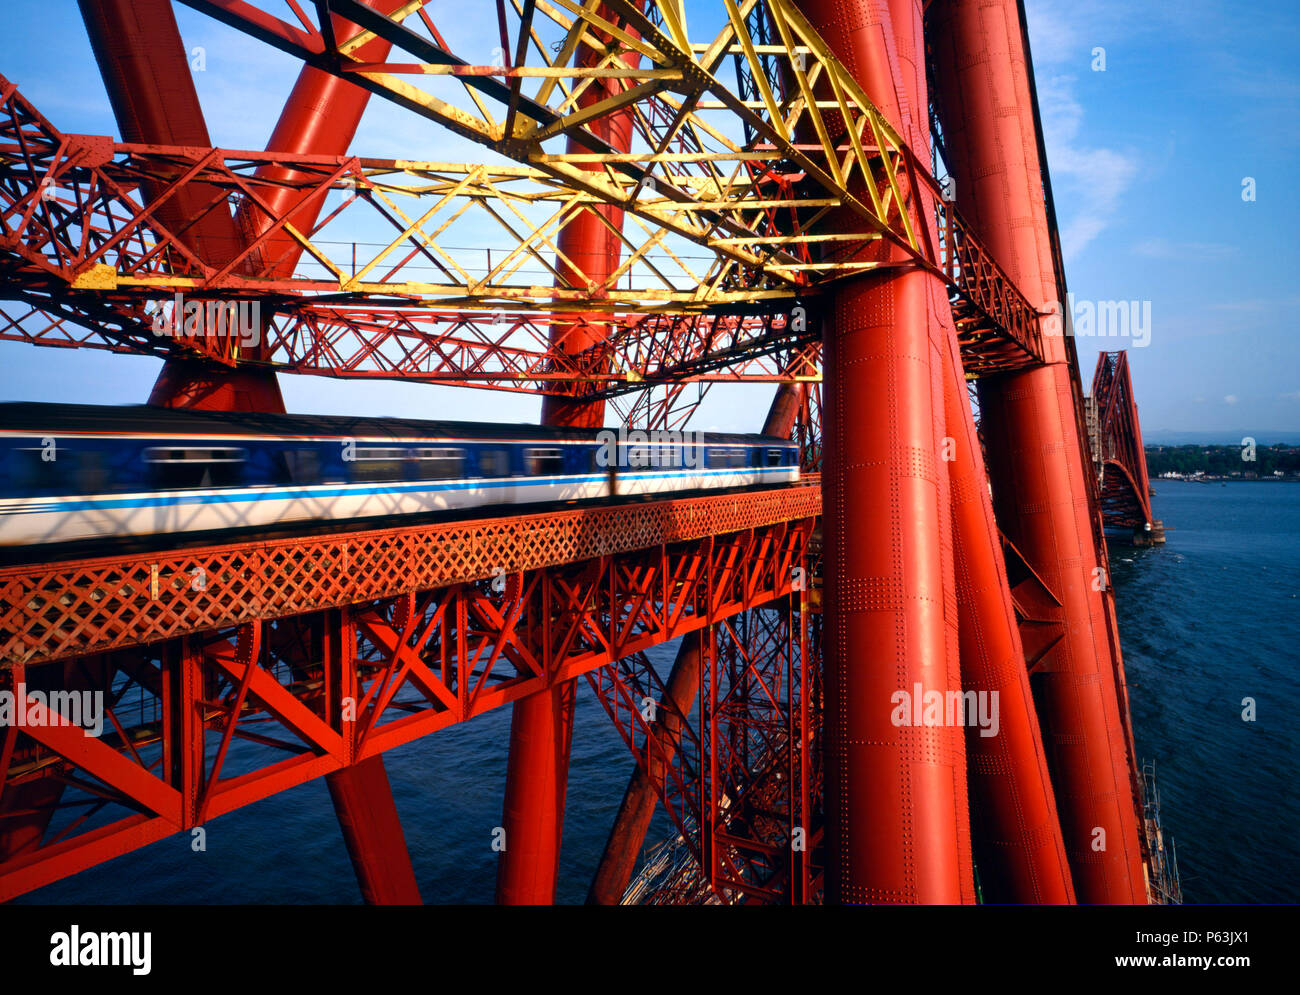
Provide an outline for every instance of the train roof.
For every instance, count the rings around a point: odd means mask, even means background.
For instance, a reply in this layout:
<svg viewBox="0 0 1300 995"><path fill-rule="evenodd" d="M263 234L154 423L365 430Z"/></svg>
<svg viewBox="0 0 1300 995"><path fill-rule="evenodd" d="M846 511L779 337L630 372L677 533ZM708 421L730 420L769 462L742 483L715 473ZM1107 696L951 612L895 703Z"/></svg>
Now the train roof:
<svg viewBox="0 0 1300 995"><path fill-rule="evenodd" d="M444 438L531 439L561 441L595 441L601 429L555 427L524 423L506 423L213 411L165 408L146 405L110 406L37 402L0 402L0 432L94 433L208 435L323 436L365 438ZM714 444L768 442L789 445L791 440L756 434L704 433L704 441Z"/></svg>

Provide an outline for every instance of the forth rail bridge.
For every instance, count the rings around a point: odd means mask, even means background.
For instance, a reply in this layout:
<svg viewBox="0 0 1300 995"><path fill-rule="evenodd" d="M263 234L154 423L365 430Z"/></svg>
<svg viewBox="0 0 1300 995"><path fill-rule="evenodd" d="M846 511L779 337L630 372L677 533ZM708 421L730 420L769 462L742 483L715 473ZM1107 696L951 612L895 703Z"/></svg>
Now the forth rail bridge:
<svg viewBox="0 0 1300 995"><path fill-rule="evenodd" d="M502 0L471 5L488 32L466 53L452 50L428 1L179 2L302 64L265 151L213 148L170 0L80 0L79 7L122 138L62 132L11 80L0 75L0 339L163 359L149 406L218 412L250 424L284 410L279 375L395 380L541 395L543 426L680 431L715 384L771 398L758 432L798 444L797 484L526 507L410 523L365 521L84 548L24 544L0 564L0 684L21 718L0 728L0 900L7 900L311 780L324 777L364 899L373 904L437 901L419 891L384 765L384 752L496 708L512 709L496 893L500 903L554 902L576 691L585 682L628 745L631 777L590 888L590 901L818 903L1162 903L1180 900L1133 735L1108 565L1107 530L1159 542L1126 357L1103 353L1086 397L1064 302L1068 299L1022 4L1012 0ZM370 158L349 149L368 104L389 101L458 162ZM959 723L897 723L897 693L997 695L997 735ZM256 309L252 336L199 322L159 336L156 319L178 296ZM677 837L667 872L633 880L653 814L662 804ZM61 691L101 694L105 721L97 737L50 712ZM679 639L671 673L657 672L646 650Z"/></svg>

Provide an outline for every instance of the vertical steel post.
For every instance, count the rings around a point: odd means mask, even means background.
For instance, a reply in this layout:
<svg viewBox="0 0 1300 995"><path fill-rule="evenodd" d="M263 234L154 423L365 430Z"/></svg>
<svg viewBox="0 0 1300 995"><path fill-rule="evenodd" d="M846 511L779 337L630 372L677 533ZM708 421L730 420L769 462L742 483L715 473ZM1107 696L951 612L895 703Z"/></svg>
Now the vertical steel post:
<svg viewBox="0 0 1300 995"><path fill-rule="evenodd" d="M575 681L563 681L552 688L518 700L513 707L503 818L506 845L498 864L497 901L502 904L553 904L558 880L558 866L573 723Z"/></svg>
<svg viewBox="0 0 1300 995"><path fill-rule="evenodd" d="M599 299L599 288L619 267L623 241L614 233L622 231L623 211L608 204L581 209L567 221L558 234L557 286L568 284L577 288L593 286ZM556 321L550 328L550 347L569 354L580 354L607 339L609 324L600 312L584 312L571 321ZM603 423L605 403L573 399L549 393L542 398L542 424L597 427ZM631 109L600 116L589 123L591 132L616 150L627 152L631 147L634 119ZM617 95L626 87L626 80L594 80L578 99L578 107L586 107ZM574 61L579 68L594 68L604 59L605 53L585 43L578 46ZM565 142L569 154L595 152L572 134ZM638 65L641 56L633 50L622 57L629 68ZM598 163L586 163L582 167L591 172L601 172L605 167ZM599 15L615 21L615 16L605 7L599 8Z"/></svg>

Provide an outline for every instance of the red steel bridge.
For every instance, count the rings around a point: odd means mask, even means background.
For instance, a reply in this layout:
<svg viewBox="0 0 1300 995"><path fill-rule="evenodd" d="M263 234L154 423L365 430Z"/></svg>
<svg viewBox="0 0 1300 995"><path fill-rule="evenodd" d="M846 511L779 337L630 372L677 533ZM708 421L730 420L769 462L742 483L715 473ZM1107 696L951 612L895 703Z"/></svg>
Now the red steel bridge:
<svg viewBox="0 0 1300 995"><path fill-rule="evenodd" d="M554 901L575 695L585 682L628 744L633 773L590 892L592 902L622 901L656 807L663 805L690 860L641 899L737 902L968 902L982 900L1024 903L1162 902L1159 842L1146 830L1103 527L1153 524L1140 433L1124 355L1104 355L1086 403L1073 342L1049 321L1067 296L1022 7L1014 0L497 0L475 12L493 27L468 59L452 49L423 0L180 1L303 64L265 150L212 148L170 0L79 0L121 138L65 133L0 75L0 338L42 346L156 355L165 360L151 404L281 412L280 374L398 380L540 394L545 424L680 429L716 382L771 396L762 430L799 440L805 473L799 486L389 528L250 537L0 567L0 680L32 722L0 729L0 899L8 899L312 779L326 779L365 900L381 904L438 900L418 890L384 768L384 751L502 706L513 709L496 894L506 903ZM349 148L368 103L392 101L468 162L367 158ZM175 294L261 305L254 342L214 333L155 336L152 318ZM1000 731L896 722L891 695L915 688L1000 696ZM102 691L108 722L98 738L47 720L55 691ZM235 739L274 747L278 759L260 766L236 761ZM679 638L676 664L665 679L645 651Z"/></svg>
<svg viewBox="0 0 1300 995"><path fill-rule="evenodd" d="M1092 384L1092 395L1086 399L1092 453L1101 491L1103 519L1108 527L1132 528L1135 542L1146 545L1164 543L1163 523L1153 518L1150 498L1153 492L1149 479L1135 401L1125 352L1100 353Z"/></svg>

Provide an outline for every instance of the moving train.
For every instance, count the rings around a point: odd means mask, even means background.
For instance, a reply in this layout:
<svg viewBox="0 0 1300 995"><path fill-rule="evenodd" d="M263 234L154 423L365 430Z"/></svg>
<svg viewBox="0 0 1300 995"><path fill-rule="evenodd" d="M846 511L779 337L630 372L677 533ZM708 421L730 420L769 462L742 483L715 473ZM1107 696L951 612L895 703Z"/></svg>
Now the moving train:
<svg viewBox="0 0 1300 995"><path fill-rule="evenodd" d="M0 403L0 547L270 527L306 521L347 521L630 496L795 483L799 477L797 447L788 440L758 435L699 433L634 433L528 425L172 410L142 406L114 407L33 403Z"/></svg>

